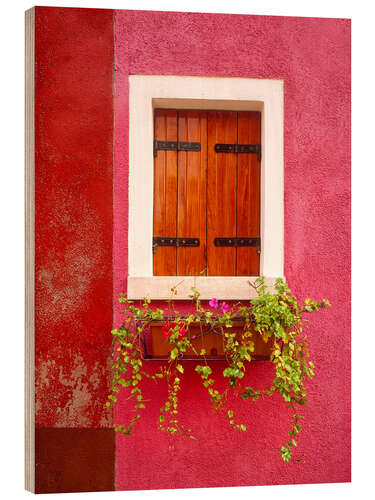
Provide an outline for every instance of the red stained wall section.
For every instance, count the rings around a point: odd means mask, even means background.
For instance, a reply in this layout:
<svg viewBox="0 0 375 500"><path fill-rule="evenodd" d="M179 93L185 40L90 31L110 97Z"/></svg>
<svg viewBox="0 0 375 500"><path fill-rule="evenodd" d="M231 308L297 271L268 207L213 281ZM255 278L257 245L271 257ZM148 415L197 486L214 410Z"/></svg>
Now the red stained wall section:
<svg viewBox="0 0 375 500"><path fill-rule="evenodd" d="M35 55L36 61L35 84L35 194L36 204L35 223L36 389L36 425L40 427L109 427L112 423L111 410L103 410L110 379L109 369L112 317L112 182L113 162L113 10L35 7Z"/></svg>
<svg viewBox="0 0 375 500"><path fill-rule="evenodd" d="M119 490L274 484L339 482L350 481L350 130L350 20L128 11L115 11L115 89L116 93L114 199L114 300L126 287L127 266L128 188L128 74L159 74L283 79L285 92L284 133L285 157L285 276L293 291L300 297L327 298L332 302L332 309L317 313L310 319L309 330L312 358L316 364L316 376L308 385L310 397L294 463L284 464L276 451L287 439L291 415L279 397L253 403L236 403L234 409L239 420L248 426L249 432L241 434L233 432L223 419L212 413L206 393L197 386L198 378L187 362L181 397L181 416L199 440L177 440L173 449L169 448L166 436L156 430L158 411L165 399L165 387L150 386L145 396L152 399L132 437L117 437L116 458L116 486ZM249 369L246 382L260 388L272 379L272 369L267 362L258 362ZM114 418L120 424L128 415L128 404L124 397ZM158 367L150 362L150 371Z"/></svg>

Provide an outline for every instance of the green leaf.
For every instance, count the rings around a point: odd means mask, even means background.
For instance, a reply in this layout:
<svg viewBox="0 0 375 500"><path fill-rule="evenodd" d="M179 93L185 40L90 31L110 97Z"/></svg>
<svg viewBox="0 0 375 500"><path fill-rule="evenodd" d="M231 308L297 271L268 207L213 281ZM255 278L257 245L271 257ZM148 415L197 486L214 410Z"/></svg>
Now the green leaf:
<svg viewBox="0 0 375 500"><path fill-rule="evenodd" d="M175 348L171 351L170 356L170 358L173 360L177 358L179 352L177 348Z"/></svg>
<svg viewBox="0 0 375 500"><path fill-rule="evenodd" d="M177 364L176 368L180 373L184 373L184 369L182 365L181 364Z"/></svg>
<svg viewBox="0 0 375 500"><path fill-rule="evenodd" d="M208 366L204 366L201 371L202 371L203 375L203 376L207 377L212 373L212 369Z"/></svg>

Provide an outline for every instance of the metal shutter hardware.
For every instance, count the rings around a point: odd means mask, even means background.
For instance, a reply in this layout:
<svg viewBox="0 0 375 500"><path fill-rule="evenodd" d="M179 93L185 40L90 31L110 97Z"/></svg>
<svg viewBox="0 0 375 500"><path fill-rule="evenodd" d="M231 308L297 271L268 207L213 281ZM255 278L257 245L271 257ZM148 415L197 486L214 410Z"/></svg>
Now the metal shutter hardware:
<svg viewBox="0 0 375 500"><path fill-rule="evenodd" d="M261 238L257 237L250 238L246 237L233 237L229 238L214 238L214 245L218 247L246 247L253 246L257 247L257 253L260 253Z"/></svg>
<svg viewBox="0 0 375 500"><path fill-rule="evenodd" d="M192 151L197 152L201 151L201 142L185 142L179 141L181 142L171 141L164 141L154 140L154 156L156 158L158 150L165 151Z"/></svg>
<svg viewBox="0 0 375 500"><path fill-rule="evenodd" d="M215 152L220 153L227 153L250 154L256 154L258 158L258 161L261 161L261 144L215 144Z"/></svg>
<svg viewBox="0 0 375 500"><path fill-rule="evenodd" d="M157 237L153 236L153 252L155 253L157 246L165 246L188 247L196 247L200 246L200 238L185 238L181 237L177 238L173 237Z"/></svg>

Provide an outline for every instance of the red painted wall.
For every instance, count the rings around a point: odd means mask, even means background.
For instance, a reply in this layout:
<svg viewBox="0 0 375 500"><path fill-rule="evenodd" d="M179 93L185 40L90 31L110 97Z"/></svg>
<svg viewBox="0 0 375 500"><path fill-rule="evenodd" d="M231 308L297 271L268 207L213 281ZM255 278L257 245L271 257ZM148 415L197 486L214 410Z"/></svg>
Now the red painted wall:
<svg viewBox="0 0 375 500"><path fill-rule="evenodd" d="M88 428L112 427L112 412L103 408L110 381L109 373L112 315L112 230L113 78L113 10L36 7L35 20L35 286L36 427Z"/></svg>
<svg viewBox="0 0 375 500"><path fill-rule="evenodd" d="M328 298L333 307L311 317L309 329L312 359L316 364L316 376L308 385L310 399L305 412L306 419L295 456L298 462L286 464L282 462L276 450L286 441L291 416L279 397L254 403L242 402L235 407L238 418L249 427L245 434L234 433L223 420L212 413L206 393L198 387L192 364L186 366L181 398L181 414L199 440L177 440L172 450L164 433L156 431L156 419L165 394L164 387L151 384L145 395L153 398L132 437L117 437L116 460L116 486L119 490L298 483L340 482L350 481L350 135L350 24L349 20L128 11L115 11L115 95L114 246L114 301L120 291L126 291L127 262L128 124L128 74L160 74L284 79L285 93L285 276L293 291L301 297ZM265 387L272 377L272 368L267 362L258 362L248 370L247 381L257 388ZM118 424L127 416L127 403L124 397L114 418ZM114 321L120 322L117 308Z"/></svg>

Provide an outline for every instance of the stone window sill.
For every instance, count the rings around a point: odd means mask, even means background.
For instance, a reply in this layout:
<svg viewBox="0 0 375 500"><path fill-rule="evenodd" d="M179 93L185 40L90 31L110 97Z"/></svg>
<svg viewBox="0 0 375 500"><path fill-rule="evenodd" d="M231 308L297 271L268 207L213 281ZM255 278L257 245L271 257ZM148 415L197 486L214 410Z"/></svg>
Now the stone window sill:
<svg viewBox="0 0 375 500"><path fill-rule="evenodd" d="M253 283L257 277L238 276L240 277L216 276L205 277L197 276L153 276L151 277L128 277L127 295L129 299L140 299L149 298L155 300L168 300L172 298L175 300L185 300L190 299L192 293L191 288L195 287L200 293L201 300L208 300L214 297L220 300L247 300L256 297L256 290L250 286L249 281ZM265 284L271 287L274 285L276 277L265 277ZM174 287L178 294L173 294L172 290Z"/></svg>

